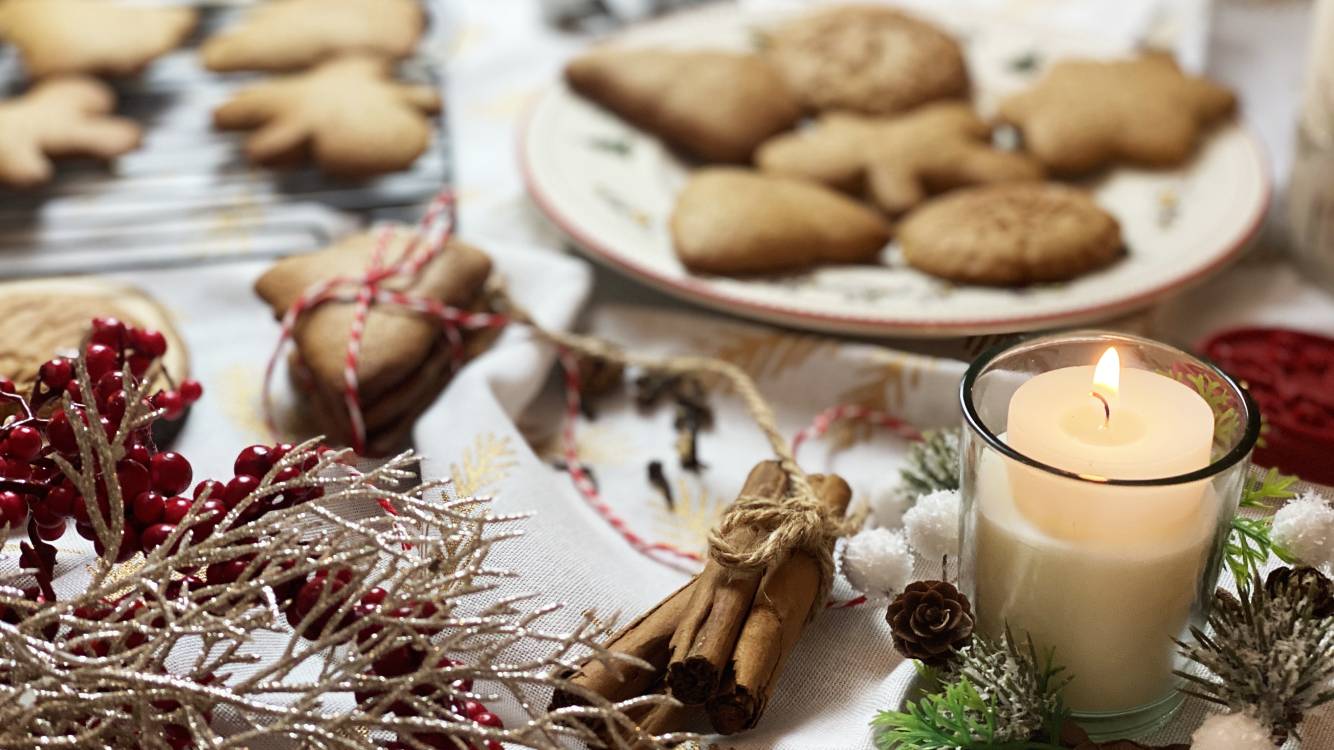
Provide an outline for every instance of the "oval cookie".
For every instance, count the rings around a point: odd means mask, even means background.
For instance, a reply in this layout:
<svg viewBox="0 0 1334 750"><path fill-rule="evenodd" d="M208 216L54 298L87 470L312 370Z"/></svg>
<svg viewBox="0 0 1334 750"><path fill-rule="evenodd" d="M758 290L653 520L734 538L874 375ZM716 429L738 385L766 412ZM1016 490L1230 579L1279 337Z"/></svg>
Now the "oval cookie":
<svg viewBox="0 0 1334 750"><path fill-rule="evenodd" d="M961 48L953 38L932 24L895 10L876 6L840 6L798 17L772 32L766 53L803 103L812 110L847 110L871 114L886 114L902 111L935 99L963 97L968 90L968 74Z"/></svg>
<svg viewBox="0 0 1334 750"><path fill-rule="evenodd" d="M963 189L931 202L910 214L897 231L905 259L918 270L956 282L998 286L1013 286L1069 279L1112 262L1124 252L1119 223L1082 191L1058 184L1014 183Z"/></svg>

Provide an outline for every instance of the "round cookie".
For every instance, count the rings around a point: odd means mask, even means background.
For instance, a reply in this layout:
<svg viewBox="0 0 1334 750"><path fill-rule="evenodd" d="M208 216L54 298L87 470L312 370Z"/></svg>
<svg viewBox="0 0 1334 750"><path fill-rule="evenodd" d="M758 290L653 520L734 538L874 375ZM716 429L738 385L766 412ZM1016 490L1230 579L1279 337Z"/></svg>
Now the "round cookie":
<svg viewBox="0 0 1334 750"><path fill-rule="evenodd" d="M1110 263L1122 255L1123 243L1118 222L1081 190L1053 183L1008 183L960 190L928 203L909 215L897 233L907 263L929 274L961 283L1000 286L1011 286L1066 280Z"/></svg>
<svg viewBox="0 0 1334 750"><path fill-rule="evenodd" d="M886 114L903 111L932 100L963 97L968 91L968 74L962 50L954 39L936 26L885 6L839 6L802 16L787 23L770 34L766 53L804 105L813 110L845 110L871 114Z"/></svg>
<svg viewBox="0 0 1334 750"><path fill-rule="evenodd" d="M158 330L167 340L168 348L161 365L175 383L190 377L188 349L166 310L157 302L134 287L94 278L72 277L16 281L0 283L0 314L7 323L0 331L0 375L11 379L21 394L30 394L40 366L54 357L75 354L94 317L114 317L133 325ZM153 437L163 445L179 431L184 419L174 421L160 420L154 423ZM160 378L157 388L170 388L166 379Z"/></svg>

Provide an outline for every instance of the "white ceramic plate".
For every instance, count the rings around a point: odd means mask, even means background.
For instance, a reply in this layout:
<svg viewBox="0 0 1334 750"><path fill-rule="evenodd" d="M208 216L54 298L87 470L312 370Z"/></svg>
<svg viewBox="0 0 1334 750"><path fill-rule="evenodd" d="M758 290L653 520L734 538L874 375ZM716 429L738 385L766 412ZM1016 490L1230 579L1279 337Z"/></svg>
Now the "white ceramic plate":
<svg viewBox="0 0 1334 750"><path fill-rule="evenodd" d="M1258 140L1237 122L1223 125L1209 135L1189 165L1177 170L1114 169L1086 183L1100 202L1120 220L1129 251L1128 257L1108 268L1065 283L1011 290L952 285L908 268L892 244L878 266L826 266L807 272L772 277L740 279L692 274L682 266L673 252L668 226L674 198L691 168L656 139L574 94L562 81L541 94L521 131L519 150L529 191L541 209L589 255L662 290L717 309L771 322L831 332L895 336L943 336L1009 332L1088 323L1137 310L1214 272L1236 256L1257 231L1270 200L1270 177ZM965 42L979 110L989 112L997 98L1031 83L1046 61L1071 54L1116 54L1093 41L975 17L938 19ZM756 44L759 31L780 19L724 5L678 16L623 33L613 44L746 49Z"/></svg>

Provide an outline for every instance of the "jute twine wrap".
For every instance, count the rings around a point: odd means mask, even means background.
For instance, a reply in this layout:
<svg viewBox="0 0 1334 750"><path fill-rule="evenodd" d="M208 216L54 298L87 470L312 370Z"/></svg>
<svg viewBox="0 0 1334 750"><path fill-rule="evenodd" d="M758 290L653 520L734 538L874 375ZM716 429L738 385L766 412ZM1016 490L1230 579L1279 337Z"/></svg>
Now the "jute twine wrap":
<svg viewBox="0 0 1334 750"><path fill-rule="evenodd" d="M670 375L710 375L729 386L740 398L790 481L784 497L741 496L729 508L709 536L709 558L728 569L745 573L761 571L796 553L808 554L817 563L820 573L820 586L810 616L822 610L831 590L835 568L833 550L836 539L849 531L846 521L828 515L778 427L773 410L750 376L741 367L721 359L691 355L657 356L627 351L604 340L579 334L548 330L534 322L530 315L500 288L493 293L493 302L515 322L523 323L537 338L584 356ZM729 541L730 534L743 529L758 531L751 542L740 546Z"/></svg>

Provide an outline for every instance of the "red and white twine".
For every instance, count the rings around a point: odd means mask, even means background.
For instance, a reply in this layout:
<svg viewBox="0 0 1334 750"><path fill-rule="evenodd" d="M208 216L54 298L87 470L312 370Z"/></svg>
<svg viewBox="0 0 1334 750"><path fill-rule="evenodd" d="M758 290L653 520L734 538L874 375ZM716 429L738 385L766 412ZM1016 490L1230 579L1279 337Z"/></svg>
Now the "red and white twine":
<svg viewBox="0 0 1334 750"><path fill-rule="evenodd" d="M368 268L360 275L339 276L313 284L289 308L282 318L279 340L265 367L261 404L269 431L278 435L270 393L272 377L281 356L302 316L324 303L339 302L355 304L343 370L343 399L351 429L352 447L359 454L365 454L367 437L358 370L367 320L372 306L382 304L410 309L439 322L450 346L452 369L463 365L463 331L502 328L511 323L528 323L502 314L466 311L435 300L384 287L388 281L415 279L425 266L444 252L455 227L455 200L447 189L434 198L398 260L390 265L384 262L396 233L392 226L380 229ZM580 461L576 433L581 407L581 386L577 356L567 347L558 346L558 359L564 372L565 412L561 433L561 448L568 475L580 496L629 546L645 556L667 564L700 563L704 558L698 553L664 542L649 540L633 530L629 522L604 500L595 482ZM825 410L795 436L791 444L794 456L804 442L824 436L834 424L846 420L867 422L913 441L921 438L920 432L908 423L888 413L854 405L842 405ZM386 512L396 515L396 510L388 501L380 503ZM861 602L855 600L834 606L854 606Z"/></svg>

